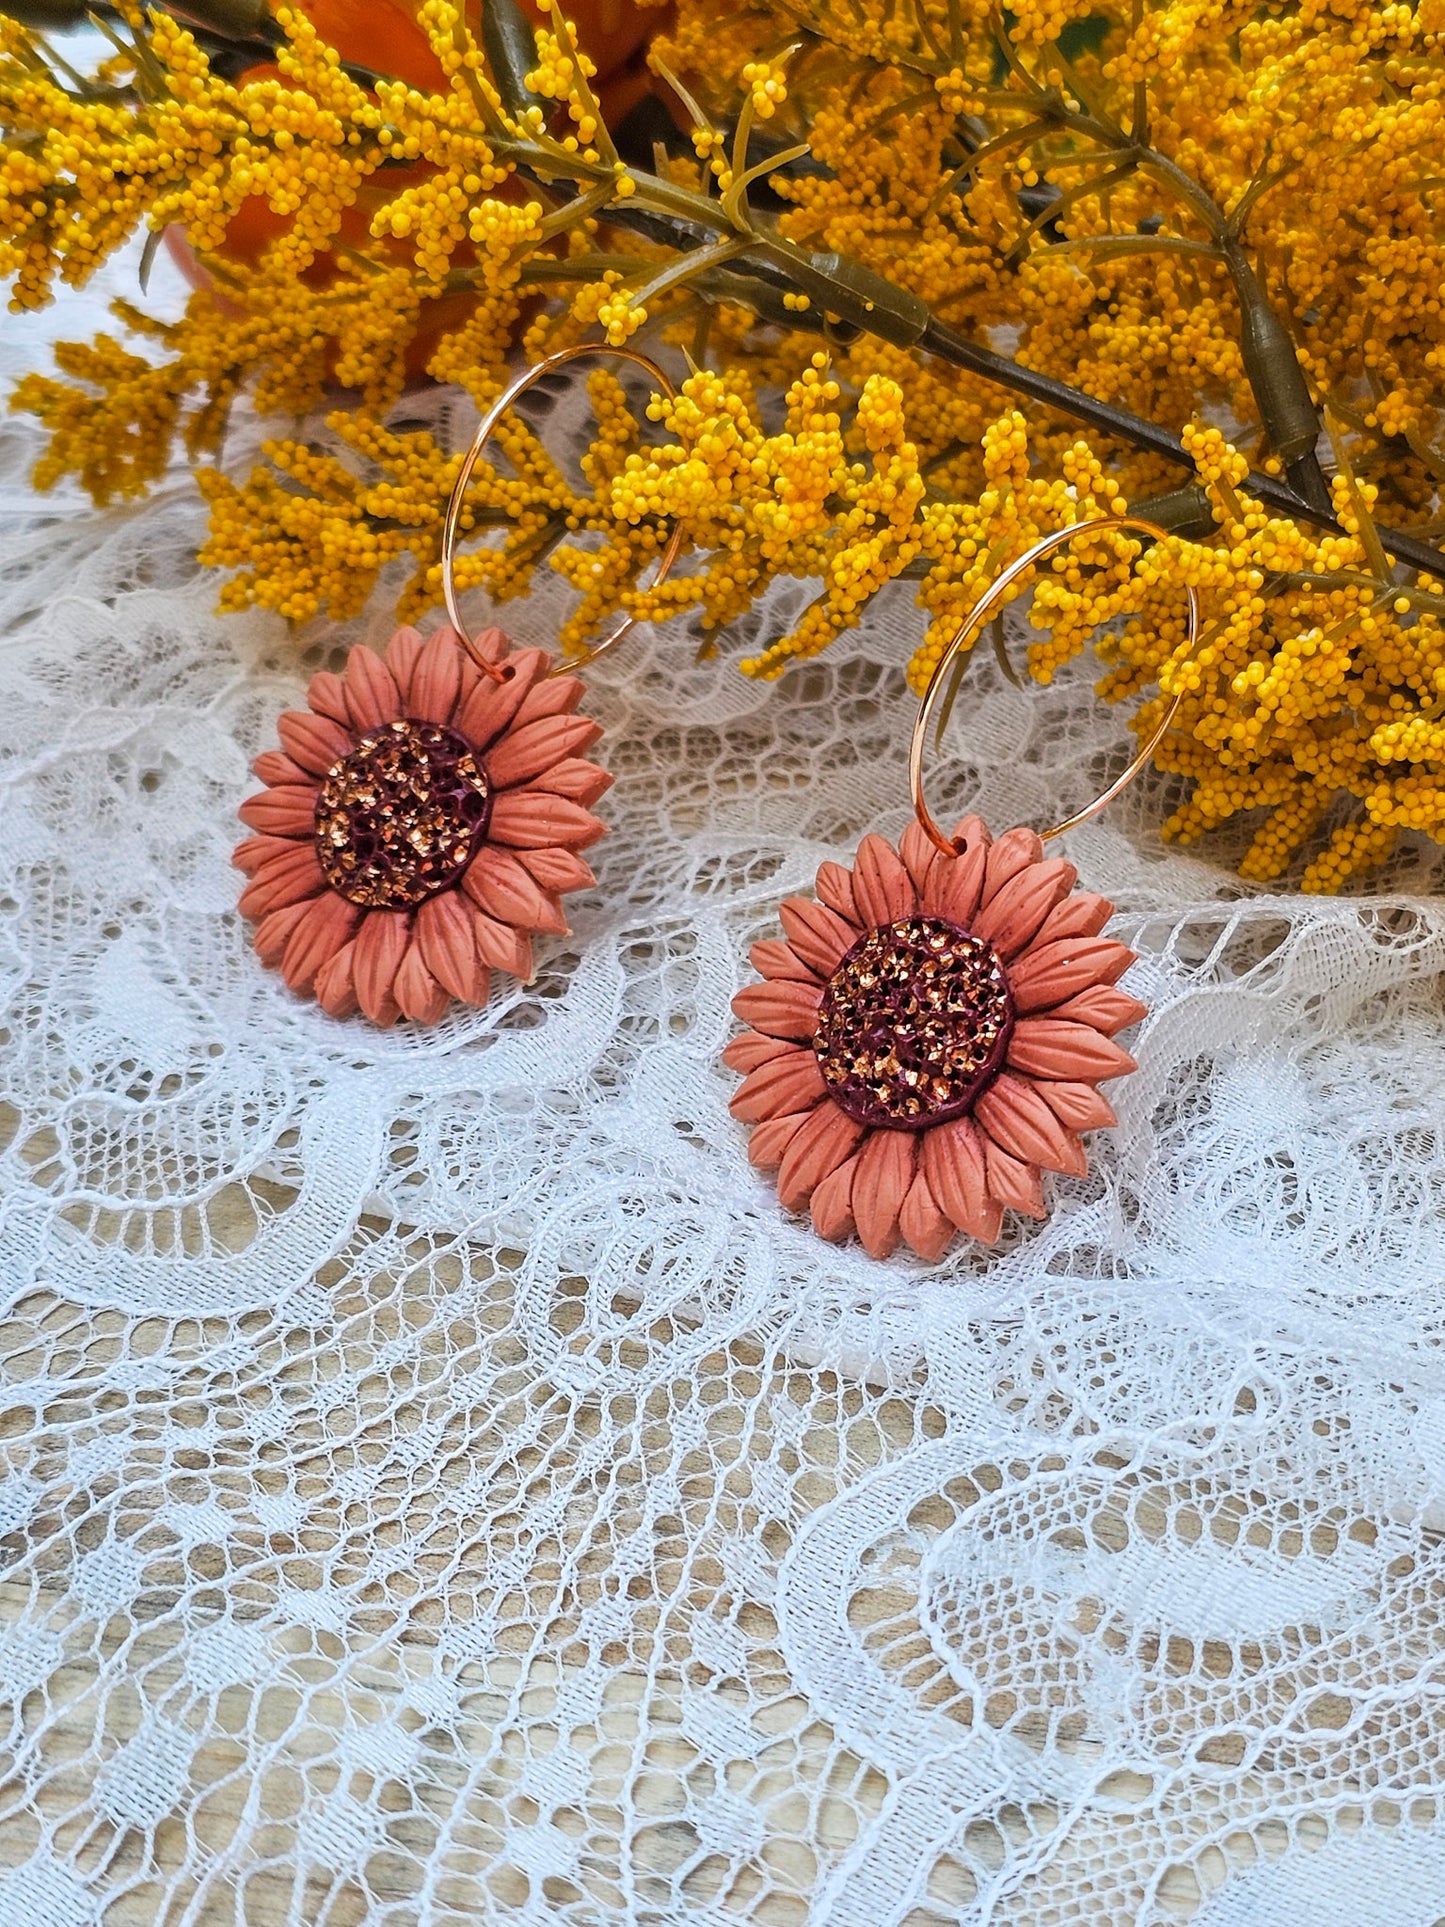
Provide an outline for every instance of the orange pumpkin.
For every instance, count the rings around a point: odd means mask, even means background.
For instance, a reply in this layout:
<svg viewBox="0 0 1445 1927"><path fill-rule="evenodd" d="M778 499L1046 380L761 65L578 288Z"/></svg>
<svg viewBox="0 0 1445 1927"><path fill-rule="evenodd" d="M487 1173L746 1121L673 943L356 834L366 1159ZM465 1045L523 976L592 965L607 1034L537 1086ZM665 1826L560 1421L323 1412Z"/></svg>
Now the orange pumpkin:
<svg viewBox="0 0 1445 1927"><path fill-rule="evenodd" d="M407 0L302 0L302 9L324 38L345 58L420 88L439 88L444 84L441 70ZM657 7L640 7L635 0L569 0L562 10L573 24L580 45L596 65L598 89L602 89L649 40L662 15ZM519 0L534 26L551 25L549 12L535 0Z"/></svg>
<svg viewBox="0 0 1445 1927"><path fill-rule="evenodd" d="M448 83L408 0L301 0L302 7L323 38L346 59L425 91L441 91ZM644 49L665 14L656 7L641 7L632 0L570 0L565 9L582 47L597 66L594 88L608 124L614 127L649 88ZM338 238L350 247L375 246L369 234L373 214L402 188L425 179L431 171L424 163L405 168L391 166L364 185L356 202L342 213ZM259 195L244 202L228 225L223 255L241 265L254 267L266 246L289 227L289 218L275 214ZM466 320L472 298L460 293L423 302L420 324L407 352L407 377L419 380L440 338ZM193 286L211 285L181 230L171 229L165 237L171 253ZM336 259L329 253L318 256L302 277L308 286L324 289L336 276ZM533 25L550 24L550 15L534 0L520 0ZM280 77L273 65L260 64L246 70L242 78ZM404 242L388 241L383 244L402 263L410 258ZM502 198L521 198L522 189L499 188ZM457 252L459 266L474 258L465 246Z"/></svg>

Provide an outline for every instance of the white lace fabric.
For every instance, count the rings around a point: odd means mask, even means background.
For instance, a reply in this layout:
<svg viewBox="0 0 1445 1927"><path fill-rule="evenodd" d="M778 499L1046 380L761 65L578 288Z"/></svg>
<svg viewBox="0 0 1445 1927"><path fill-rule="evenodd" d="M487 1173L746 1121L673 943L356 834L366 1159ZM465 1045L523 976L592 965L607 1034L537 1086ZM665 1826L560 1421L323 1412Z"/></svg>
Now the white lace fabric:
<svg viewBox="0 0 1445 1927"><path fill-rule="evenodd" d="M1429 853L1407 852L1373 895L1318 900L1241 885L1224 850L1165 852L1163 787L1145 783L1067 846L1141 955L1125 984L1152 1006L1088 1180L1055 1182L1052 1220L927 1267L823 1246L750 1169L719 1057L750 942L823 860L907 821L905 660L920 618L897 596L819 663L761 689L672 631L634 637L588 679L614 784L595 892L572 901L573 938L542 941L539 979L427 1030L330 1022L257 964L236 913L235 810L278 711L385 615L292 638L269 616L221 618L194 556L204 512L185 474L124 511L28 492L34 425L0 427L0 992L5 999L0 1147L0 1927L635 1922L1037 1927L1433 1927L1445 1917L1445 1041L1445 918ZM981 657L971 668L937 787L999 828L1066 814L1126 752L1124 720L1092 700L1087 669L1023 692ZM40 338L101 326L101 291L36 321L4 323L0 378L38 362ZM552 585L503 617L528 642L556 634Z"/></svg>

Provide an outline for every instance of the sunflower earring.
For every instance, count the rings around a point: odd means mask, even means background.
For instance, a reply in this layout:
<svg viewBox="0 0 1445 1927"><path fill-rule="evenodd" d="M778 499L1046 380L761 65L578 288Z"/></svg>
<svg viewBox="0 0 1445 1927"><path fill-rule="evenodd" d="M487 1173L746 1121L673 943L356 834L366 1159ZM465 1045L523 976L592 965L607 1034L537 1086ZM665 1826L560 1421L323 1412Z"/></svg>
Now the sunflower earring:
<svg viewBox="0 0 1445 1927"><path fill-rule="evenodd" d="M1045 855L1043 844L1100 813L1140 773L1173 723L1182 696L1177 694L1124 772L1086 808L1042 832L1014 827L995 839L978 816L964 817L951 838L940 829L924 799L925 738L954 660L1006 603L1011 586L1036 563L1080 537L1116 529L1161 539L1166 532L1139 518L1101 516L1039 540L1001 575L955 633L931 676L913 728L909 780L915 816L896 848L879 834L864 836L851 869L828 861L817 871L816 900L790 897L779 909L786 940L754 944L750 958L764 980L737 993L732 1009L751 1028L725 1047L723 1061L744 1076L730 1109L753 1129L747 1152L755 1167L775 1173L783 1207L808 1212L819 1235L838 1242L855 1233L871 1256L885 1259L902 1241L924 1260L937 1260L959 1231L990 1247L998 1240L1005 1209L1045 1219L1041 1172L1087 1173L1082 1134L1118 1121L1097 1086L1137 1067L1112 1037L1147 1014L1147 1007L1115 987L1135 953L1103 934L1115 906L1101 895L1076 893L1074 865ZM1188 646L1198 639L1198 604L1188 589Z"/></svg>
<svg viewBox="0 0 1445 1927"><path fill-rule="evenodd" d="M584 756L602 731L577 711L584 685L572 671L595 662L636 625L627 615L588 654L560 665L544 649L519 649L495 626L473 637L459 611L454 563L466 490L488 441L508 408L544 375L585 356L605 355L641 366L669 399L677 392L662 370L635 349L588 346L559 350L513 380L483 418L457 476L444 522L440 569L449 624L425 639L412 627L397 631L381 657L364 645L352 648L342 675L321 671L308 685L307 707L279 718L280 749L265 752L252 766L265 787L242 803L239 817L253 831L232 858L249 877L239 908L257 923L252 939L260 959L336 1018L360 1012L377 1025L437 1021L451 997L476 1006L487 1002L493 969L530 980L534 934L567 934L560 898L596 881L582 854L606 829L591 810L612 779ZM661 555L653 587L668 576L684 533L678 524Z"/></svg>

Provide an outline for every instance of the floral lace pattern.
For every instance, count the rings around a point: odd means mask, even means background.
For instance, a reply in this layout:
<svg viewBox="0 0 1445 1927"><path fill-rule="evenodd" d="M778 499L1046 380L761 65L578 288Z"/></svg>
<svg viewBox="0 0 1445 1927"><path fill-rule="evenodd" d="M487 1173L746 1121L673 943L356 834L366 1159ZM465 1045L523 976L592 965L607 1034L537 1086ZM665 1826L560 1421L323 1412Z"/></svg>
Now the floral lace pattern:
<svg viewBox="0 0 1445 1927"><path fill-rule="evenodd" d="M1087 1177L1049 1177L1050 1222L1008 1225L995 1255L962 1241L935 1265L825 1246L752 1169L721 1056L751 941L778 937L774 906L873 827L895 839L906 823L904 665L919 622L906 600L788 684L759 689L664 632L588 674L615 789L569 935L538 938L535 978L425 1027L330 1020L258 963L235 907L234 813L278 713L387 619L289 640L269 618L221 619L193 560L201 513L185 476L144 507L104 515L29 495L30 427L1 425L0 981L7 1043L0 1157L4 1481L0 1483L0 1919L84 1927L123 1917L204 1923L751 1922L1431 1927L1445 1908L1445 1732L1437 1705L1445 1598L1445 1182L1441 1143L1445 919L1428 855L1413 853L1370 898L1270 896L1156 840L1162 793L1147 785L1067 843L1083 883L1120 906L1109 932L1139 954L1120 986L1151 1009ZM939 788L1000 824L1054 819L1124 746L1079 674L1023 693L981 658L970 669ZM562 602L506 611L520 644L546 644ZM44 318L6 329L0 373L31 363Z"/></svg>

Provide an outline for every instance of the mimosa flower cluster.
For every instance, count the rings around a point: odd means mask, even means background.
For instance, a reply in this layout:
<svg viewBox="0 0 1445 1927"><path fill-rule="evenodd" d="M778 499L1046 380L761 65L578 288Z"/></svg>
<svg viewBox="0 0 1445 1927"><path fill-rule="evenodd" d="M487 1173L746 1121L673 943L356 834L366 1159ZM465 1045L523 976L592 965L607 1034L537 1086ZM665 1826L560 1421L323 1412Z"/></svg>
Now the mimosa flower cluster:
<svg viewBox="0 0 1445 1927"><path fill-rule="evenodd" d="M1159 761L1188 782L1168 832L1188 839L1241 816L1251 825L1244 872L1328 890L1387 854L1402 828L1445 840L1445 570L1391 561L1392 535L1408 531L1426 561L1445 529L1439 388L1445 361L1445 0L1203 8L1191 0L1023 0L1007 16L977 0L682 0L649 49L653 87L677 120L676 137L626 141L602 9L524 18L512 0L490 0L485 44L452 0L389 0L353 45L331 46L303 7L278 7L270 43L196 0L187 19L121 0L109 25L114 52L88 76L65 67L40 32L0 13L0 270L22 310L77 285L139 231L181 239L199 284L182 319L163 325L125 303L116 336L60 349L58 376L30 375L13 398L48 427L39 483L77 475L100 502L143 494L181 449L201 468L225 606L270 606L294 620L354 614L401 562L400 615L410 621L440 600L439 542L455 453L390 418L408 382L458 382L485 408L518 360L592 337L668 347L691 360L677 400L635 411L610 375L590 383L599 421L579 485L516 416L468 494L462 581L504 601L547 559L579 592L562 647L579 648L617 611L676 618L717 644L777 576L817 585L804 615L740 666L771 680L857 622L884 583L910 580L930 621L910 674L918 687L987 582L1037 534L1126 506L1174 531L1151 548L1117 537L1065 552L1035 587L1030 671L1043 680L1093 641L1105 656L1104 698L1184 699ZM228 416L242 397L279 429L249 476L221 466ZM679 517L695 559L656 591L641 586ZM1185 586L1200 597L1202 641L1185 659ZM1041 376L1071 405L1016 399Z"/></svg>

